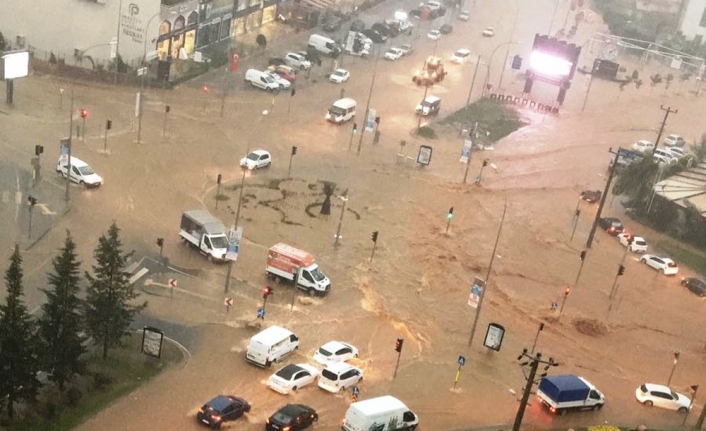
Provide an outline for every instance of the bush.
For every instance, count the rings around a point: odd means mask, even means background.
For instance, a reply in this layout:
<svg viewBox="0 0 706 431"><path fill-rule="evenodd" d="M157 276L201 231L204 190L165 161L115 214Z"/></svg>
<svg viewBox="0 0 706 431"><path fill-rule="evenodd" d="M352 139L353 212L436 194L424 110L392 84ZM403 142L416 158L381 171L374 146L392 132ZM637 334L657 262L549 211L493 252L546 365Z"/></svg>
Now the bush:
<svg viewBox="0 0 706 431"><path fill-rule="evenodd" d="M418 136L425 138L432 139L436 139L437 135L434 129L428 126L421 126L417 131Z"/></svg>
<svg viewBox="0 0 706 431"><path fill-rule="evenodd" d="M57 414L57 407L56 403L51 400L48 400L43 406L43 410L42 408L41 415L47 420L52 420L56 418Z"/></svg>
<svg viewBox="0 0 706 431"><path fill-rule="evenodd" d="M94 387L98 390L103 390L112 384L113 380L111 377L99 372L94 374Z"/></svg>
<svg viewBox="0 0 706 431"><path fill-rule="evenodd" d="M83 393L78 388L72 387L70 388L69 388L66 394L67 404L73 407L77 405L82 397Z"/></svg>

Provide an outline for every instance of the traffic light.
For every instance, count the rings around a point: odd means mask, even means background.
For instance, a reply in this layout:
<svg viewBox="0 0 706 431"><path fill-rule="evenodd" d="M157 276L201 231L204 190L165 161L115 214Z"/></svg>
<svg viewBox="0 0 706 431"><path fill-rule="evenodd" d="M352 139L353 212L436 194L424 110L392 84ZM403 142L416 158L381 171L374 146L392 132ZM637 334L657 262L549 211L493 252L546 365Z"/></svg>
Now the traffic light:
<svg viewBox="0 0 706 431"><path fill-rule="evenodd" d="M447 215L447 219L449 219L449 220L453 218L454 208L453 206L449 208Z"/></svg>
<svg viewBox="0 0 706 431"><path fill-rule="evenodd" d="M625 267L623 265L619 265L619 267L617 275L620 276L624 275L625 271Z"/></svg>
<svg viewBox="0 0 706 431"><path fill-rule="evenodd" d="M487 160L483 160L482 166L485 167L488 165L488 160L486 159Z"/></svg>
<svg viewBox="0 0 706 431"><path fill-rule="evenodd" d="M298 148L297 146L292 146L291 154L292 156L297 154Z"/></svg>
<svg viewBox="0 0 706 431"><path fill-rule="evenodd" d="M204 94L208 94L209 92L209 87L205 85L202 87L202 91Z"/></svg>
<svg viewBox="0 0 706 431"><path fill-rule="evenodd" d="M157 238L157 244L159 247L163 247L164 243L164 239L162 238Z"/></svg>
<svg viewBox="0 0 706 431"><path fill-rule="evenodd" d="M263 299L267 299L269 295L273 294L273 289L269 286L265 286L263 289Z"/></svg>
<svg viewBox="0 0 706 431"><path fill-rule="evenodd" d="M379 125L381 120L381 117L380 116L376 116L374 120L377 125Z"/></svg>
<svg viewBox="0 0 706 431"><path fill-rule="evenodd" d="M218 174L217 179L217 184L220 185L222 181L222 175L220 174Z"/></svg>
<svg viewBox="0 0 706 431"><path fill-rule="evenodd" d="M358 128L357 123L355 123L353 124L352 133L355 135L357 132Z"/></svg>
<svg viewBox="0 0 706 431"><path fill-rule="evenodd" d="M293 97L296 93L296 89L294 88L292 88L291 91L291 97Z"/></svg>
<svg viewBox="0 0 706 431"><path fill-rule="evenodd" d="M520 70L522 63L522 57L518 56L520 55L516 55L513 57L512 64L512 69Z"/></svg>
<svg viewBox="0 0 706 431"><path fill-rule="evenodd" d="M570 286L567 285L565 288L564 296L565 294L565 296L569 296L570 292Z"/></svg>
<svg viewBox="0 0 706 431"><path fill-rule="evenodd" d="M106 121L106 130L111 130L112 128L112 120L108 119Z"/></svg>
<svg viewBox="0 0 706 431"><path fill-rule="evenodd" d="M43 153L44 149L44 147L40 145L35 145L35 155L38 156Z"/></svg>
<svg viewBox="0 0 706 431"><path fill-rule="evenodd" d="M585 260L587 253L587 252L588 251L584 250L580 252L580 260L583 261Z"/></svg>
<svg viewBox="0 0 706 431"><path fill-rule="evenodd" d="M29 197L28 195L28 203L31 205L29 206L33 206L37 204L37 198L34 197L30 195Z"/></svg>
<svg viewBox="0 0 706 431"><path fill-rule="evenodd" d="M165 112L168 113L170 112L170 105L166 105L165 108Z"/></svg>
<svg viewBox="0 0 706 431"><path fill-rule="evenodd" d="M404 340L403 338L397 338L395 346L395 351L399 353L402 351Z"/></svg>
<svg viewBox="0 0 706 431"><path fill-rule="evenodd" d="M84 108L80 109L80 115L82 119L86 119L88 116L88 110Z"/></svg>
<svg viewBox="0 0 706 431"><path fill-rule="evenodd" d="M373 231L371 237L372 241L376 243L377 241L379 232L377 231Z"/></svg>

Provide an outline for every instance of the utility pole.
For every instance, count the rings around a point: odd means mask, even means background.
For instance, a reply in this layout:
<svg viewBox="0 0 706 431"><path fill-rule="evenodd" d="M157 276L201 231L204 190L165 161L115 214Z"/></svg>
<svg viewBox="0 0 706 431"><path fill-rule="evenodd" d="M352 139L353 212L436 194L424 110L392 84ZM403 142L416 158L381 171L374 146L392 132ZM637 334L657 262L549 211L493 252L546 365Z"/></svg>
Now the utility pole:
<svg viewBox="0 0 706 431"><path fill-rule="evenodd" d="M670 113L678 114L678 109L673 110L672 111L670 106L666 108L662 105L660 105L660 109L666 112L665 113L665 114L659 131L657 137L655 144L653 148L653 152L658 148L663 131L666 124L666 122Z"/></svg>
<svg viewBox="0 0 706 431"><path fill-rule="evenodd" d="M600 64L600 60L596 59L593 64L592 71L589 77L589 80L588 85L584 99L581 111L583 113L587 104L588 96L591 90L594 73L598 70L598 65Z"/></svg>
<svg viewBox="0 0 706 431"><path fill-rule="evenodd" d="M287 178L291 178L291 171L292 163L294 155L296 155L298 150L298 147L296 146L292 146L289 163L288 169L288 173Z"/></svg>
<svg viewBox="0 0 706 431"><path fill-rule="evenodd" d="M222 88L221 102L220 113L220 117L223 118L224 114L225 104L227 93L227 80L229 65L225 65L224 70Z"/></svg>
<svg viewBox="0 0 706 431"><path fill-rule="evenodd" d="M347 189L340 198L343 202L341 213L337 229L337 233L336 233L334 245L339 245L339 241L341 237L340 235L342 224L342 222L345 211L346 204L348 200L347 193Z"/></svg>
<svg viewBox="0 0 706 431"><path fill-rule="evenodd" d="M366 103L366 107L364 120L363 129L360 134L357 150L357 155L360 155L361 150L362 142L368 119L369 112L370 108L370 104L373 92L376 76L377 68L380 56L381 48L382 47L378 47L378 51L375 62L374 67L368 98Z"/></svg>
<svg viewBox="0 0 706 431"><path fill-rule="evenodd" d="M673 366L670 373L667 384L667 386L669 386L671 382L674 372L680 356L680 352L679 351L675 351L674 354Z"/></svg>
<svg viewBox="0 0 706 431"><path fill-rule="evenodd" d="M71 92L70 115L69 134L67 140L67 144L68 148L67 152L68 157L67 172L66 180L65 197L65 201L68 202L70 201L70 175L72 167L71 162L72 133L73 125L74 101L74 90L72 86Z"/></svg>
<svg viewBox="0 0 706 431"><path fill-rule="evenodd" d="M28 239L31 240L32 238L32 215L34 206L37 204L37 198L30 195L28 196L29 212L29 216L28 235Z"/></svg>
<svg viewBox="0 0 706 431"><path fill-rule="evenodd" d="M693 405L694 400L699 387L699 385L693 385L689 388L691 388L692 392L690 399L690 403L688 408L685 414L684 413L684 418L682 423L682 427L684 427L686 423L689 413ZM697 429L701 430L701 425L700 423ZM702 411L702 415L704 414Z"/></svg>
<svg viewBox="0 0 706 431"><path fill-rule="evenodd" d="M615 173L619 158L621 148L619 148L618 151L614 152L610 148L608 152L615 154L612 166L611 167L609 175L607 179L605 188L600 201L588 239L587 238L586 248L591 248L592 243L594 238L596 229L597 229L602 210L604 206L606 198L610 189L611 184Z"/></svg>
<svg viewBox="0 0 706 431"><path fill-rule="evenodd" d="M496 237L494 246L484 282L484 287L479 299L476 312L472 326L468 344L471 346L473 341L478 322L487 288L489 284L489 280L500 237L506 214L507 206L507 199L506 197L503 213Z"/></svg>
<svg viewBox="0 0 706 431"><path fill-rule="evenodd" d="M539 351L533 356L527 353L526 347L518 357L518 362L524 358L527 359L519 365L523 368L523 374L525 371L525 367L529 365L529 373L526 378L526 382L522 398L515 419L513 427L513 431L520 431L523 418L532 388L538 381L535 380L538 367L541 363L545 365L544 370L545 372L540 375L540 380L547 375L547 371L550 367L559 365L559 363L554 361L554 359L550 357L548 361L542 360L542 355Z"/></svg>
<svg viewBox="0 0 706 431"><path fill-rule="evenodd" d="M463 184L466 184L469 170L471 162L472 150L478 136L477 132L478 122L475 122L473 127L469 135L469 138L471 142L471 146L470 146L468 158L463 180Z"/></svg>
<svg viewBox="0 0 706 431"><path fill-rule="evenodd" d="M540 334L543 330L545 326L544 322L540 323L540 324L533 343L532 350L531 348L530 354L534 354L534 351Z"/></svg>
<svg viewBox="0 0 706 431"><path fill-rule="evenodd" d="M474 70L474 71L471 84L468 95L466 105L466 107L470 105L470 103L474 86L475 81L478 69L481 62L481 57L482 56L478 55L476 66Z"/></svg>

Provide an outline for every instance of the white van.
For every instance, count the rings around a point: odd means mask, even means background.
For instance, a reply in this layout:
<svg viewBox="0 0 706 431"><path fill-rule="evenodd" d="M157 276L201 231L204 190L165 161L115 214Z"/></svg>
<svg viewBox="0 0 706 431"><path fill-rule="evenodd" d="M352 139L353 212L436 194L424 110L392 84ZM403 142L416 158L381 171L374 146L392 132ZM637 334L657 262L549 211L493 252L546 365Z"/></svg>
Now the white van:
<svg viewBox="0 0 706 431"><path fill-rule="evenodd" d="M248 69L245 74L245 82L250 84L255 87L263 89L269 91L276 91L280 89L280 86L268 72L261 71L254 69Z"/></svg>
<svg viewBox="0 0 706 431"><path fill-rule="evenodd" d="M315 48L318 51L322 53L327 55L334 56L342 51L335 41L327 37L318 34L314 34L309 37L308 46Z"/></svg>
<svg viewBox="0 0 706 431"><path fill-rule="evenodd" d="M339 124L341 124L354 118L356 113L356 108L357 104L355 100L351 98L343 98L334 102L326 115L326 120Z"/></svg>
<svg viewBox="0 0 706 431"><path fill-rule="evenodd" d="M251 337L246 354L246 360L255 365L262 367L270 367L272 363L278 362L299 347L299 338L293 333L285 328L277 326L272 326Z"/></svg>
<svg viewBox="0 0 706 431"><path fill-rule="evenodd" d="M357 402L351 404L345 415L342 428L345 431L366 431L370 430L381 431L393 431L397 430L414 431L418 425L419 421L418 416L403 404L400 400L389 395Z"/></svg>
<svg viewBox="0 0 706 431"><path fill-rule="evenodd" d="M103 181L102 177L95 173L89 165L83 161L75 157L71 157L71 171L70 180L75 183L89 187L99 187ZM56 171L65 178L67 175L68 165L62 163L62 159L59 159L56 166Z"/></svg>

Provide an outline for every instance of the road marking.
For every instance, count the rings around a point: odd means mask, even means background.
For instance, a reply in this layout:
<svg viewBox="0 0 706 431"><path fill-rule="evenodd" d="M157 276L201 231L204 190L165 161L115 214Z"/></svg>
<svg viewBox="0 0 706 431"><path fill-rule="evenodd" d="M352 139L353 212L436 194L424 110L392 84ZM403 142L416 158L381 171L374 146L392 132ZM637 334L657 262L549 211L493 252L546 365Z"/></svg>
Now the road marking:
<svg viewBox="0 0 706 431"><path fill-rule="evenodd" d="M43 215L54 215L57 213L50 210L47 204L40 203L35 205L38 207L39 207Z"/></svg>
<svg viewBox="0 0 706 431"><path fill-rule="evenodd" d="M168 284L160 283L156 282L151 279L146 279L144 283L144 286L148 286L152 285L168 288L173 287Z"/></svg>
<svg viewBox="0 0 706 431"><path fill-rule="evenodd" d="M142 268L142 269L132 276L129 280L129 284L133 284L137 281L143 276L149 272L150 271L146 268Z"/></svg>
<svg viewBox="0 0 706 431"><path fill-rule="evenodd" d="M3 203L7 204L9 201L9 195L10 195L9 191L3 191L2 194L2 203Z"/></svg>
<svg viewBox="0 0 706 431"><path fill-rule="evenodd" d="M22 192L20 191L16 191L15 194L15 204L20 205L22 201Z"/></svg>

